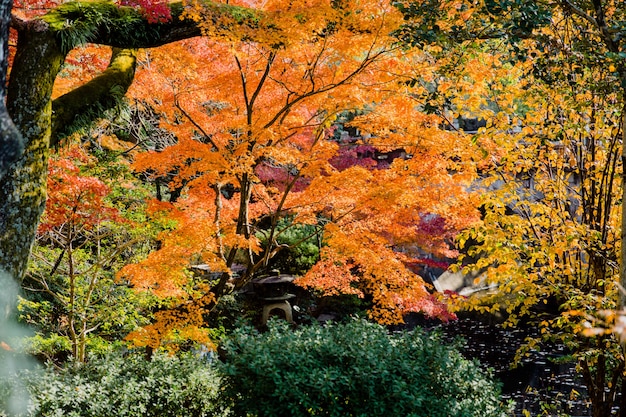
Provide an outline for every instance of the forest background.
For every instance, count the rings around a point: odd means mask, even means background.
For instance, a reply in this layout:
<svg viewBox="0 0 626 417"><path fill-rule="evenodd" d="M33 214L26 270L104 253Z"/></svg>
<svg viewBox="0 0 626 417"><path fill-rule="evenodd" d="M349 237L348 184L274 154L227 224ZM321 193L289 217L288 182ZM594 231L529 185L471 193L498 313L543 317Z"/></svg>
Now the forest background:
<svg viewBox="0 0 626 417"><path fill-rule="evenodd" d="M186 349L195 343L210 346L220 332L219 308L256 278L275 270L299 276L297 283L327 297L345 294L361 300L369 318L383 324L399 323L409 311L449 321L457 308L507 312L507 326L538 324L542 336L525 344L529 351L545 341L564 343L581 372L597 416L609 415L625 386L619 310L623 307L622 178L624 79L624 4L611 1L488 1L342 2L144 3L117 5L98 1L60 4L15 4L10 22L18 37L7 39L8 85L4 124L0 197L0 263L25 291L18 307L21 319L38 327L29 347L43 358L81 363L122 343L149 349ZM436 296L426 281L427 270L450 266L497 290L489 296L464 298L451 294ZM481 127L467 134L462 120L483 120ZM199 274L193 265L201 265L213 274Z"/></svg>

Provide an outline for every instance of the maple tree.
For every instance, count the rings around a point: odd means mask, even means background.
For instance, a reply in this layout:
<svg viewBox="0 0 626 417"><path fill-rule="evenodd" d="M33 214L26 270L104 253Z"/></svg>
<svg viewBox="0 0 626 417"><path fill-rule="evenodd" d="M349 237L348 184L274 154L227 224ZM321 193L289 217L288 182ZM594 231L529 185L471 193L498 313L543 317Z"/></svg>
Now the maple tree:
<svg viewBox="0 0 626 417"><path fill-rule="evenodd" d="M341 46L345 53L365 53L365 57L355 68L348 65L315 66L316 70L338 71L334 76L338 82L317 88L325 94L332 87L342 87L387 51L398 47L381 41L388 38L387 29L397 28L402 21L391 12L379 19L366 20L364 16L380 16L393 8L383 3L365 2L354 4L318 5L316 14L281 13L284 6L278 3L265 5L262 14L254 4L236 5L205 3L186 6L177 3L169 4L171 20L160 6L153 9L118 6L107 3L91 2L60 4L41 16L24 13L15 15L13 24L19 36L8 87L8 112L24 136L13 142L25 145L24 157L14 164L6 174L2 189L2 242L12 242L3 245L0 254L3 267L18 278L23 275L27 256L41 211L43 207L48 146L58 140L58 126L63 127L77 113L95 103L103 104L127 89L133 79L136 55L130 50L115 50L106 71L91 81L51 101L53 83L68 52L87 41L121 48L152 47L202 34L212 37L229 36L233 39L259 40L274 48L290 47L288 40L317 33L318 45L325 45L325 39L336 35L334 25L326 23L333 19L344 24L339 29L351 35ZM291 107L310 100L309 115L313 120L323 113L315 114L325 106L313 102L324 95L296 91L306 85L301 82L290 93L298 97L274 114L274 119L265 121L271 134L282 134L277 127L289 122ZM377 108L390 114L390 109L406 109L420 104L406 94L404 103L378 103ZM388 77L393 72L425 71L430 61L423 59L415 62L419 68L394 67L401 61L392 62L393 67L385 68ZM373 125L368 127L377 137L392 141L400 137L398 133ZM275 51L266 48L268 62L273 66L296 73L299 68L289 68L290 62L274 62ZM437 124L438 120L423 120L415 123L413 128ZM246 106L252 108L258 98L251 90ZM444 8L462 11L460 18L465 20L465 12L454 4L446 4ZM346 101L345 97L332 96L339 109ZM380 38L366 47L362 44L372 39L372 34L381 34ZM384 94L384 80L372 93ZM304 83L316 84L315 78L305 74ZM331 122L336 109L326 109L330 117L325 123ZM324 51L333 51L335 46L326 44ZM49 105L54 109L55 119L50 118ZM294 5L292 11L299 7L304 11L308 5ZM354 6L359 13L351 13L348 6ZM434 156L421 151L420 157ZM250 187L243 192L247 200ZM330 147L319 151L330 153ZM19 150L20 146L4 148ZM306 169L320 169L311 165ZM346 55L351 61L355 56ZM252 113L246 112L252 121ZM372 95L370 101L378 99Z"/></svg>
<svg viewBox="0 0 626 417"><path fill-rule="evenodd" d="M403 21L393 6L375 2L360 2L335 5L321 1L314 4L293 2L288 10L280 3L264 3L264 12L281 9L279 16L272 17L273 28L284 36L278 44L273 33L241 40L198 39L150 51L144 60L150 64L139 71L130 93L162 113L161 126L176 134L177 144L137 156L134 167L156 179L169 178L169 188L177 193L175 201L155 201L155 212L176 221L175 227L161 236L162 247L144 262L124 268L121 274L138 288L149 290L170 302L170 313L150 328L130 336L144 343L160 343L175 327L174 314L188 326L193 315L197 327L203 326L202 313L211 309L223 294L243 287L255 277L274 269L273 258L287 247L279 238L293 228L307 226L323 243L319 261L298 283L330 294L349 293L370 297L374 306L370 313L377 321L392 323L401 321L403 312L422 311L434 316L446 317L445 307L429 294L422 279L407 268L407 264L426 253L441 256L453 254L448 238L476 218L473 201L464 189L473 178L471 156L464 136L440 128L440 117L419 112L421 88L406 83L414 76L429 77L432 62L419 52L399 48L391 34ZM346 112L360 110L349 124L362 132L362 137L332 140L333 124ZM391 158L383 167L364 157L353 163L347 157L353 149L368 150ZM220 276L213 282L191 275L190 266L201 263ZM241 264L244 270L235 277L232 267ZM186 58L187 73L175 65ZM406 156L393 159L392 152Z"/></svg>

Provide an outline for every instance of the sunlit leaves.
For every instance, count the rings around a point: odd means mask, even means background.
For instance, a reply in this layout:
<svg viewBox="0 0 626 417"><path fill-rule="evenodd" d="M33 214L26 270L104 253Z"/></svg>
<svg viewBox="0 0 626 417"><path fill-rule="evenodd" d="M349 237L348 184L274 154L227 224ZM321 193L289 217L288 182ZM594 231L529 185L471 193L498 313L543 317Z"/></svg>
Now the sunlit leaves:
<svg viewBox="0 0 626 417"><path fill-rule="evenodd" d="M81 175L78 163L86 163L88 158L79 147L68 150L64 158L50 160L50 172L48 176L48 189L49 197L47 201L46 212L39 229L42 233L58 227L62 227L67 224L80 228L90 228L104 221L117 221L121 219L116 208L108 207L103 198L110 192L108 186L100 179L93 177Z"/></svg>
<svg viewBox="0 0 626 417"><path fill-rule="evenodd" d="M474 176L473 152L467 148L469 137L441 129L442 116L422 114L425 84L411 84L412 76L434 79L435 66L427 54L400 48L391 34L403 21L395 8L386 2L368 1L315 1L240 3L258 9L258 26L247 25L227 39L211 37L212 28L205 28L209 39L190 40L145 54L133 94L161 114L161 126L176 134L178 144L139 156L133 166L155 180L166 181L170 190L181 190L181 198L165 209L173 228L161 236L162 248L141 264L127 267L123 273L140 288L171 299L173 306L195 298L188 295L197 281L187 270L191 263L206 263L214 272L226 272L219 281L229 280L237 288L271 267L274 255L280 252L278 219L289 216L292 228L310 224L323 246L321 259L300 282L328 294L347 293L371 296L375 306L371 317L389 323L401 321L404 313L415 310L447 319L444 306L430 296L423 280L406 266L424 256L456 256L451 237L477 219L476 200L466 191ZM358 114L345 124L360 134L346 138L335 122L347 114ZM241 262L246 269L239 278L232 275L233 264ZM206 19L211 10L193 9L198 19ZM219 284L212 290L223 291L225 287Z"/></svg>
<svg viewBox="0 0 626 417"><path fill-rule="evenodd" d="M463 233L462 241L469 244L467 260L472 264L464 272L480 271L479 279L499 290L480 299L471 299L469 305L479 310L506 308L510 325L516 325L522 317L536 319L540 329L540 339L562 342L584 366L595 366L601 354L597 347L602 345L611 359L622 357L617 342L602 329L595 333L587 329L589 318L616 306L620 242L619 200L621 195L619 154L620 128L618 95L603 88L608 79L606 72L593 61L581 66L590 57L558 45L548 51L528 40L523 46L533 53L534 59L517 63L513 66L501 59L491 62L495 67L483 84L492 98L480 116L487 118L487 126L476 133L476 140L488 158L481 167L485 192L482 196L483 220L478 226ZM568 38L560 20L543 33L576 44L576 40ZM529 349L536 348L539 341L535 340L528 344ZM537 74L537 65L545 72Z"/></svg>

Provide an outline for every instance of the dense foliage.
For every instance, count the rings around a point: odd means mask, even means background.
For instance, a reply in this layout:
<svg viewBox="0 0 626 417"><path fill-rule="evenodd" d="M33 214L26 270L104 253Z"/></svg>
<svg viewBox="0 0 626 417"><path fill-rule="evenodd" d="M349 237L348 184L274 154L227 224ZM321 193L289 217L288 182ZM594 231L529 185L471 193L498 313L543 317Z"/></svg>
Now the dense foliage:
<svg viewBox="0 0 626 417"><path fill-rule="evenodd" d="M476 363L464 359L454 347L444 344L437 334L426 334L420 331L390 335L383 327L363 321L353 321L345 324L305 327L292 331L284 322L272 322L268 332L261 334L250 328L243 328L236 331L224 346L227 358L224 370L226 395L233 399L232 408L236 416L252 415L261 417L284 416L372 416L455 417L468 416L503 417L508 414L498 398L499 390L488 375L481 371Z"/></svg>
<svg viewBox="0 0 626 417"><path fill-rule="evenodd" d="M94 359L80 367L33 369L16 374L4 374L0 380L0 398L5 405L8 394L17 390L16 382L21 381L22 389L30 398L27 409L16 415L99 417L108 415L136 417L218 416L360 416L364 417L385 415L449 417L473 416L502 417L507 416L507 407L498 400L499 389L488 374L480 370L476 363L463 359L454 346L444 344L438 334L427 334L420 331L390 335L383 327L363 321L353 321L343 325L311 326L294 331L282 322L271 322L268 333L261 334L245 326L226 339L224 347L227 357L222 364L213 356L197 352L173 356L158 354L149 359L135 353L111 355ZM6 409L0 408L0 415L6 416Z"/></svg>
<svg viewBox="0 0 626 417"><path fill-rule="evenodd" d="M20 2L11 23L20 36L10 54L2 53L0 116L0 266L29 291L21 307L22 319L38 326L35 348L48 357L67 350L79 363L88 359L87 350L127 338L150 348L193 341L210 344L207 318L220 300L273 268L304 275L297 283L325 293L357 295L370 306L369 317L383 323L401 322L405 312L421 312L444 319L453 317L420 276L424 267L459 255L453 239L467 249L462 272L480 274L476 281L499 289L493 298L470 298L469 308L507 312L507 324L514 326L531 316L541 330L541 340L565 344L586 382L596 417L607 416L626 387L624 345L614 331L626 321L614 312L626 307L625 180L622 155L626 154L625 104L626 74L626 3L620 0L487 0L339 1L317 0L166 3L151 0L70 2L38 0ZM133 81L136 113L150 114L150 121L134 120L134 127L65 138L95 143L128 140L121 152L153 148L134 159L134 170L157 189L149 212L122 197L137 192L119 180L129 172L97 172L109 163L101 159L91 173L80 172L75 162L59 157L49 161L50 150L73 123L88 125L99 117L109 124ZM168 223L154 248L141 240L156 220ZM85 42L114 47L110 58L99 48L81 50L84 60L68 54ZM1 27L8 30L11 3L0 0ZM131 287L153 297L151 307L141 304ZM483 119L468 135L461 119ZM200 263L215 275L195 276L192 266ZM540 339L532 339L525 348L536 349ZM162 47L137 54L136 48ZM7 65L11 66L8 85L4 81ZM477 205L481 205L484 217L478 222Z"/></svg>
<svg viewBox="0 0 626 417"><path fill-rule="evenodd" d="M135 354L112 356L92 360L88 365L76 368L69 367L61 371L53 367L22 372L19 377L30 399L28 409L18 415L25 416L54 416L91 417L114 416L137 417L181 417L191 415L201 417L216 417L221 415L218 404L220 379L214 368L203 359L191 354L178 356L156 355L150 360ZM3 376L0 382L0 404L7 404L7 397L19 378L14 374ZM0 415L6 416L6 410L0 410Z"/></svg>

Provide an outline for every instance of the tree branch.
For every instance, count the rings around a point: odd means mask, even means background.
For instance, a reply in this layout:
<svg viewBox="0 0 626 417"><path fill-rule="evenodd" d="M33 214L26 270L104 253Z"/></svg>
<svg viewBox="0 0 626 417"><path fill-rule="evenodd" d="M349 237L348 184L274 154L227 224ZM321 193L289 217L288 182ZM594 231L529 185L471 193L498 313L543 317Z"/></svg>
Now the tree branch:
<svg viewBox="0 0 626 417"><path fill-rule="evenodd" d="M561 6L564 10L568 11L582 18L597 28L601 28L596 20L596 19L587 13L585 11L568 0L560 0Z"/></svg>
<svg viewBox="0 0 626 417"><path fill-rule="evenodd" d="M52 126L51 147L58 143L60 134L74 121L77 115L85 115L91 121L99 117L102 110L113 108L118 101L124 96L133 81L136 67L136 50L113 48L111 60L106 70L92 80L54 100L52 104L53 113Z"/></svg>
<svg viewBox="0 0 626 417"><path fill-rule="evenodd" d="M204 25L187 17L191 12L190 6L185 7L181 2L170 4L172 19L168 22L151 24L134 8L121 7L107 2L82 3L77 2L60 5L40 19L48 25L47 29L55 33L64 50L68 51L79 44L89 42L113 46L114 50L108 68L102 73L91 81L53 101L53 120L51 146L57 145L63 131L80 115L86 116L87 122L93 121L101 111L113 108L124 95L132 83L136 66L135 48L158 46L175 41L203 35ZM233 32L235 27L245 26L258 28L258 12L239 7L205 1L197 12L202 13L204 21L213 22L212 34L226 36ZM27 22L14 18L12 24L22 29L34 25L37 19Z"/></svg>
<svg viewBox="0 0 626 417"><path fill-rule="evenodd" d="M119 6L113 3L101 1L89 2L75 2L62 4L39 19L47 25L49 30L57 34L65 50L68 51L83 43L88 42L122 48L147 48L160 46L173 42L199 36L210 29L212 36L231 36L235 29L244 26L254 29L262 29L259 24L259 12L242 7L225 4L215 3L209 0L200 2L200 9L195 9L180 2L170 4L171 20L161 23L149 23L139 10L129 7ZM200 13L203 17L199 20L194 20L189 16Z"/></svg>

